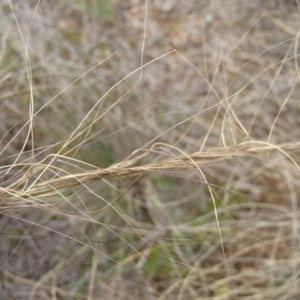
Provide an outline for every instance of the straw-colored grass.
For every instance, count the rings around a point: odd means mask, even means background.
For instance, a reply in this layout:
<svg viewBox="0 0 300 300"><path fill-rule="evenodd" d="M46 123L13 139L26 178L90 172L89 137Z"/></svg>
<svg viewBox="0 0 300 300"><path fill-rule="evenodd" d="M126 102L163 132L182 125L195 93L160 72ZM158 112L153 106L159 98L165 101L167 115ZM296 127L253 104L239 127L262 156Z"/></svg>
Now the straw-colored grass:
<svg viewBox="0 0 300 300"><path fill-rule="evenodd" d="M0 44L0 235L0 299L285 299L297 299L299 294L299 224L298 220L300 125L298 48L300 17L300 7L297 1L152 1L91 0L87 1L8 1L0 4L0 25L2 34Z"/></svg>

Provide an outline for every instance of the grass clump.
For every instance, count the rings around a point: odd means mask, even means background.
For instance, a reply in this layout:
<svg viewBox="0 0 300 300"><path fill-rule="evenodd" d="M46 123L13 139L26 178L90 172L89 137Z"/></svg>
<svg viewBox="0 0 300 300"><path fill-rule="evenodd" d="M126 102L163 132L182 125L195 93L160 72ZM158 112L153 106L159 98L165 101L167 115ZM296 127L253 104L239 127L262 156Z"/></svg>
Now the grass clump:
<svg viewBox="0 0 300 300"><path fill-rule="evenodd" d="M1 273L0 296L6 299L266 299L295 299L299 293L298 183L299 177L299 84L298 49L299 8L296 1L274 2L248 1L192 1L188 3L107 0L95 1L54 2L51 6L46 2L0 3L0 25L4 33L0 43L0 72L1 104L0 117L0 233Z"/></svg>

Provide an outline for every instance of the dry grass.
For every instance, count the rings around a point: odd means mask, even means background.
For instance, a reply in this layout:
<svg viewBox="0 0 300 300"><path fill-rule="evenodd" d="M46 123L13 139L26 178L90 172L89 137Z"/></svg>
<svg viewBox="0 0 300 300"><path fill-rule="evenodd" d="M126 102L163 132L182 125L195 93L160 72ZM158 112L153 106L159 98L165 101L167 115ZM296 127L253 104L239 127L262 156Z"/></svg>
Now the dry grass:
<svg viewBox="0 0 300 300"><path fill-rule="evenodd" d="M2 299L296 299L300 293L298 218L300 126L298 47L300 18L298 1L187 1L157 1L79 0L73 1L33 2L8 1L0 4L0 24L2 31L0 46L0 120L0 294Z"/></svg>

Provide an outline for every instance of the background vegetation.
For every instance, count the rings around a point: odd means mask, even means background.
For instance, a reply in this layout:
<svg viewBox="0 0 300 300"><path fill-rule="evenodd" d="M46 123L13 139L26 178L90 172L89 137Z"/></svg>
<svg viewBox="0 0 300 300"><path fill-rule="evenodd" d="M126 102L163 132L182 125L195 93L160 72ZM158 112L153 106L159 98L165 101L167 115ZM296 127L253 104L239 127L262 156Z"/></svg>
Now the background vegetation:
<svg viewBox="0 0 300 300"><path fill-rule="evenodd" d="M231 0L183 1L130 0L16 1L0 1L0 121L0 299L297 299L300 292L299 219L299 152L300 140L299 63L298 52L300 18L298 1L235 1Z"/></svg>

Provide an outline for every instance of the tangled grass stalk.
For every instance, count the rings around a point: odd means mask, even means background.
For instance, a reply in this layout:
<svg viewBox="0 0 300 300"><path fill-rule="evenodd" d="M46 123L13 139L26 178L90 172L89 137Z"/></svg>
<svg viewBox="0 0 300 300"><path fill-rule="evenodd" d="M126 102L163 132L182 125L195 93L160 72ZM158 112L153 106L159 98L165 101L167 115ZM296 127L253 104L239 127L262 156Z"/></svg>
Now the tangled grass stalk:
<svg viewBox="0 0 300 300"><path fill-rule="evenodd" d="M25 163L10 165L4 174L16 168L22 169L16 175L9 180L14 182L7 186L1 188L0 199L0 209L3 210L31 205L49 205L44 199L51 197L56 196L69 191L76 186L85 185L93 182L110 178L121 178L129 176L138 176L147 173L162 173L160 174L188 171L195 171L202 166L209 164L214 165L221 161L250 156L260 159L262 155L268 155L272 152L280 152L286 156L299 168L297 162L286 151L299 149L299 142L274 145L265 142L253 141L251 142L244 142L237 146L224 148L214 149L210 151L187 154L178 149L165 144L157 143L147 150L143 149L137 150L120 162L114 164L107 168L100 168L85 164L90 168L79 173L70 174L54 166L54 162L58 161L66 165L72 162L73 166L78 161L69 157L53 155L49 155L39 163ZM151 153L168 154L171 158L155 160L149 163L141 164L142 159L150 155ZM178 156L172 155L169 150L175 150L181 154Z"/></svg>

